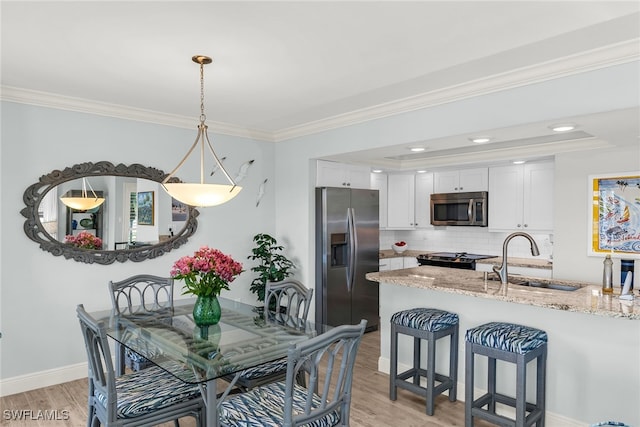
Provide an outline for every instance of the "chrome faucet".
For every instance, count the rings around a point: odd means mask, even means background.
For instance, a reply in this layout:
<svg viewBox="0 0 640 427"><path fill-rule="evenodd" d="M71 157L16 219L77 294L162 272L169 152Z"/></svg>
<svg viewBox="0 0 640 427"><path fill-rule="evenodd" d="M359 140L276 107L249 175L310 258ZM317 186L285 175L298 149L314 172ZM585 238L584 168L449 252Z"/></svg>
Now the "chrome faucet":
<svg viewBox="0 0 640 427"><path fill-rule="evenodd" d="M533 256L539 256L540 254L538 247L535 241L529 234L522 232L515 232L506 237L503 244L503 248L502 265L498 267L499 266L493 266L493 271L499 276L500 280L503 285L508 283L507 258L507 254L508 242L515 237L520 236L524 237L528 239L531 245L531 252Z"/></svg>

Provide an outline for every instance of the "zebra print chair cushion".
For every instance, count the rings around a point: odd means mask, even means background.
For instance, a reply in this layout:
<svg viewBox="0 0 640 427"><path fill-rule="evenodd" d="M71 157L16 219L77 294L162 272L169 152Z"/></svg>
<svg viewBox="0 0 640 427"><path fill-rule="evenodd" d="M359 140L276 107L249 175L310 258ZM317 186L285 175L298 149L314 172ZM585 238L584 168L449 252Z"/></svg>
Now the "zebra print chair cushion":
<svg viewBox="0 0 640 427"><path fill-rule="evenodd" d="M274 426L282 426L284 415L285 382L276 382L261 387L255 388L248 392L236 395L222 402L219 408L219 413L221 425L228 426ZM296 384L294 391L293 412L303 413L306 402L307 390ZM328 427L336 425L340 422L340 415L335 411L318 420L305 424L305 427ZM311 404L315 407L321 406L321 398L314 393Z"/></svg>
<svg viewBox="0 0 640 427"><path fill-rule="evenodd" d="M442 330L457 324L459 320L457 314L441 310L429 308L415 308L395 313L391 318L391 323L402 326L434 332Z"/></svg>
<svg viewBox="0 0 640 427"><path fill-rule="evenodd" d="M174 404L180 402L195 398L200 396L200 388L196 385L188 384L180 380L155 365L151 367L134 373L121 376L116 379L116 388L118 397L117 406L117 418L134 418ZM107 397L100 393L96 393L97 400L104 406L107 401Z"/></svg>
<svg viewBox="0 0 640 427"><path fill-rule="evenodd" d="M287 359L283 358L275 361L266 363L252 368L247 369L241 372L240 378L249 380L263 377L281 372L286 372L287 366Z"/></svg>
<svg viewBox="0 0 640 427"><path fill-rule="evenodd" d="M486 324L467 330L465 336L467 342L478 344L514 353L525 354L547 343L547 333L541 330L526 326L511 323L499 322L491 322Z"/></svg>

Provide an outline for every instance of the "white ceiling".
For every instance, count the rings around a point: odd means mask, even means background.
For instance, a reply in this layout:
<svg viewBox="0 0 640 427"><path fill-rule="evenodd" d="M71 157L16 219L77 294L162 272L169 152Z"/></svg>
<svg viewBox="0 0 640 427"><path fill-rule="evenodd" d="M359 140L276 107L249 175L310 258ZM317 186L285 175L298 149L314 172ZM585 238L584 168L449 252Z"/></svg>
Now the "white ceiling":
<svg viewBox="0 0 640 427"><path fill-rule="evenodd" d="M215 61L205 68L205 108L211 129L277 141L355 121L373 117L381 107L390 115L395 105L405 108L407 100L567 57L632 44L640 47L640 2L524 1L412 1L357 1L237 2L197 1L189 2L1 1L2 26L2 97L7 100L52 99L50 94L61 95L67 104L91 102L98 109L128 109L129 113L154 114L189 122L192 128L199 115L199 67L190 60L195 53L211 56ZM636 143L638 135L638 109L615 113L607 112L580 119L594 123L582 129L598 138L604 138L610 123L627 126ZM384 157L406 154L406 146L357 154L357 160L383 164ZM526 127L492 130L503 142L540 136ZM639 52L625 58L637 61Z"/></svg>

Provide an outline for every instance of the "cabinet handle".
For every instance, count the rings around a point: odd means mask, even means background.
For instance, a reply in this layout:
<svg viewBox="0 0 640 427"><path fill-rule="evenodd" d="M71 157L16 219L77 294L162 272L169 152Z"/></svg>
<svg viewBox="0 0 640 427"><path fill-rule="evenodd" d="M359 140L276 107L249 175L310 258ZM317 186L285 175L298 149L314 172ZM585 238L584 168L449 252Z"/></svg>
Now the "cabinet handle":
<svg viewBox="0 0 640 427"><path fill-rule="evenodd" d="M458 188L461 190L463 190L463 187Z"/></svg>
<svg viewBox="0 0 640 427"><path fill-rule="evenodd" d="M521 226L521 224L517 224L517 227L520 228Z"/></svg>
<svg viewBox="0 0 640 427"><path fill-rule="evenodd" d="M528 228L528 224L524 224L525 229L527 226Z"/></svg>

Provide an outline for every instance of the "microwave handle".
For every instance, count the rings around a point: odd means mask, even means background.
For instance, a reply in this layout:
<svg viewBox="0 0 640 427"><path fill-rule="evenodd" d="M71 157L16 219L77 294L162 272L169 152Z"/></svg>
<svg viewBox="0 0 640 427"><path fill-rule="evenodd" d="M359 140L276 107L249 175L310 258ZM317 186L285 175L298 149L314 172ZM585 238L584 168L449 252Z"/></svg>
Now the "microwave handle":
<svg viewBox="0 0 640 427"><path fill-rule="evenodd" d="M470 198L468 208L469 225L471 225L475 224L475 217L476 219L475 210L475 200Z"/></svg>

